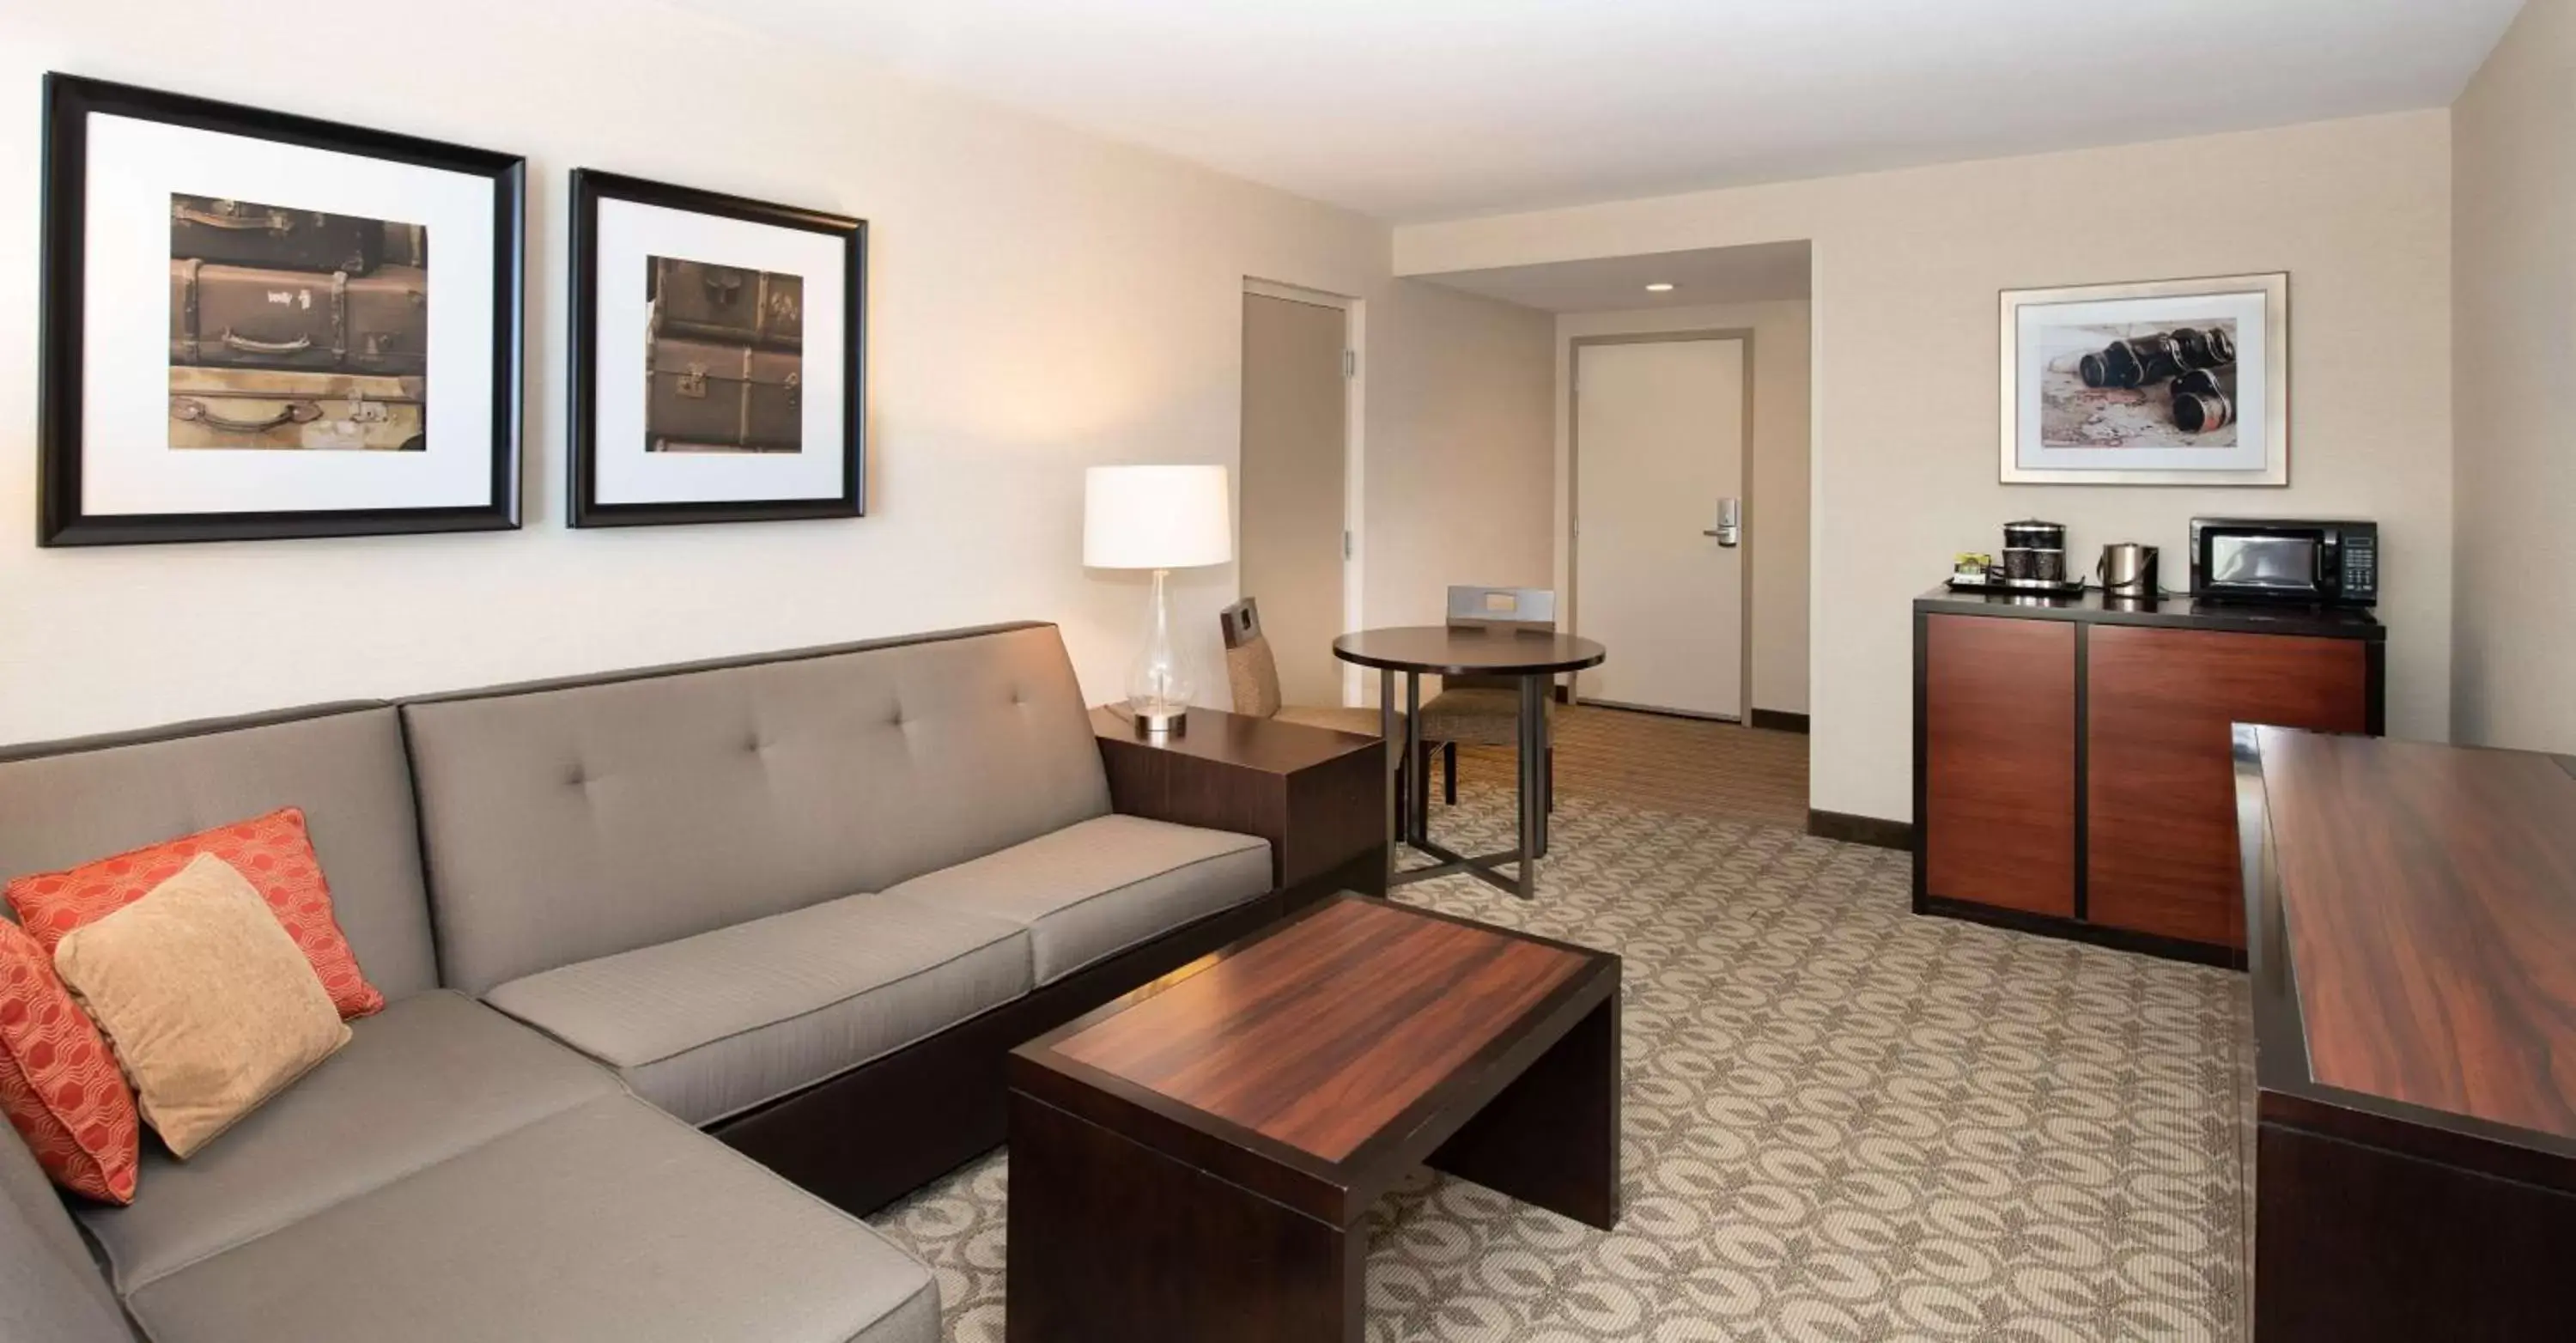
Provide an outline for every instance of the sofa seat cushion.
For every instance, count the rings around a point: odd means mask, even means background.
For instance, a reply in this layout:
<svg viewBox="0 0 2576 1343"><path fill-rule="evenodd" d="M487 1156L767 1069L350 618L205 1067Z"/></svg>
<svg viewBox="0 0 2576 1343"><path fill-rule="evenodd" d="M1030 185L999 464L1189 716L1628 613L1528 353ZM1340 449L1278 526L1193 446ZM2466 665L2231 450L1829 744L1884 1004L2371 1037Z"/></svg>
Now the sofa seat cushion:
<svg viewBox="0 0 2576 1343"><path fill-rule="evenodd" d="M937 1343L939 1297L930 1271L866 1227L656 1108L621 1094L592 1101L505 1135L381 1189L154 1282L128 1297L127 1306L156 1343L270 1343L283 1339L362 1339L374 1343L676 1343L734 1339L764 1343Z"/></svg>
<svg viewBox="0 0 2576 1343"><path fill-rule="evenodd" d="M924 907L862 894L533 975L491 989L489 1003L613 1067L637 1093L693 1124L710 1123L854 1068L1020 996L1031 988L1027 936L1017 924L981 911Z"/></svg>
<svg viewBox="0 0 2576 1343"><path fill-rule="evenodd" d="M1112 814L1077 823L1022 843L891 887L884 896L929 910L966 911L1004 919L1029 929L1035 982L1047 983L1191 922L1256 898L1272 888L1272 862L1268 842L1258 837Z"/></svg>
<svg viewBox="0 0 2576 1343"><path fill-rule="evenodd" d="M353 1022L351 1042L183 1164L147 1143L134 1206L86 1208L79 1214L109 1262L119 1291L127 1293L180 1268L385 1185L539 1119L622 1090L613 1076L590 1060L459 994L435 991L396 1001L380 1014Z"/></svg>

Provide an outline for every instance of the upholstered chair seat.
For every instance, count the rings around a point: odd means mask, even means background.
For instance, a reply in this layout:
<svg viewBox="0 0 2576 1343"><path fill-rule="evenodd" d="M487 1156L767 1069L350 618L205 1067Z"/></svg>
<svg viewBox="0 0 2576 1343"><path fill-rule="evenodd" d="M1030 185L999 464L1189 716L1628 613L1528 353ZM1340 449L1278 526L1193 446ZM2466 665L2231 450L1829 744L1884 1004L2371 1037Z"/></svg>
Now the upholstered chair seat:
<svg viewBox="0 0 2576 1343"><path fill-rule="evenodd" d="M1518 744L1518 690L1504 686L1463 685L1444 689L1421 706L1425 736L1443 741L1490 746L1510 746ZM1543 702L1547 714L1553 718L1554 706L1552 699Z"/></svg>

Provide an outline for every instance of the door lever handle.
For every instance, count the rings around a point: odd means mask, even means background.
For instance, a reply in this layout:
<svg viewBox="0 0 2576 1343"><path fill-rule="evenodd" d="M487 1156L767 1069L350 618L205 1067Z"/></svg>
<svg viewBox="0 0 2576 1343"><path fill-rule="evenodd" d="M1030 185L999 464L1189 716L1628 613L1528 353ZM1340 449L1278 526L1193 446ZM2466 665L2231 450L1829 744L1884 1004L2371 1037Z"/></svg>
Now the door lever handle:
<svg viewBox="0 0 2576 1343"><path fill-rule="evenodd" d="M1740 499L1735 498L1724 498L1719 501L1717 524L1714 528L1704 530L1702 535L1716 539L1722 548L1736 548L1740 541L1741 517Z"/></svg>

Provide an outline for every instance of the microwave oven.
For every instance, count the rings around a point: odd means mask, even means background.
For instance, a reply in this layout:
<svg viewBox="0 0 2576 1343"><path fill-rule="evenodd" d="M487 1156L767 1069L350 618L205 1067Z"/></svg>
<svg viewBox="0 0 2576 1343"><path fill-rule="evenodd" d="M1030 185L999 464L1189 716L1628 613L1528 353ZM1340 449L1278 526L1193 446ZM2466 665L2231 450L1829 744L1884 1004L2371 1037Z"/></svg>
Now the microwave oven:
<svg viewBox="0 0 2576 1343"><path fill-rule="evenodd" d="M2189 525L2189 590L2195 599L2283 602L2369 607L2377 604L2379 585L2378 531L2375 522L2283 519L2194 518Z"/></svg>

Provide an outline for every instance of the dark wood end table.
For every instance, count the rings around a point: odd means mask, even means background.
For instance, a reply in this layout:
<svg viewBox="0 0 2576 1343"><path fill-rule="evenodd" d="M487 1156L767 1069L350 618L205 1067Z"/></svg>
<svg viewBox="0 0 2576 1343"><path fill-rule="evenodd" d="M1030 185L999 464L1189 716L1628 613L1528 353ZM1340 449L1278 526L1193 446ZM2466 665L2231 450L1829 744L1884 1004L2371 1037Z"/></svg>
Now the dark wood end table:
<svg viewBox="0 0 2576 1343"><path fill-rule="evenodd" d="M1259 836L1272 843L1275 887L1292 893L1291 903L1346 888L1382 895L1385 868L1381 813L1389 783L1381 739L1309 725L1192 707L1181 731L1148 737L1118 708L1094 708L1092 720L1117 812Z"/></svg>
<svg viewBox="0 0 2576 1343"><path fill-rule="evenodd" d="M1409 1171L1426 1164L1605 1230L1618 1218L1620 962L1616 956L1364 897L1339 894L1018 1048L1009 1059L1011 1117L1006 1326L1009 1343L1306 1343L1362 1339L1367 1209Z"/></svg>

